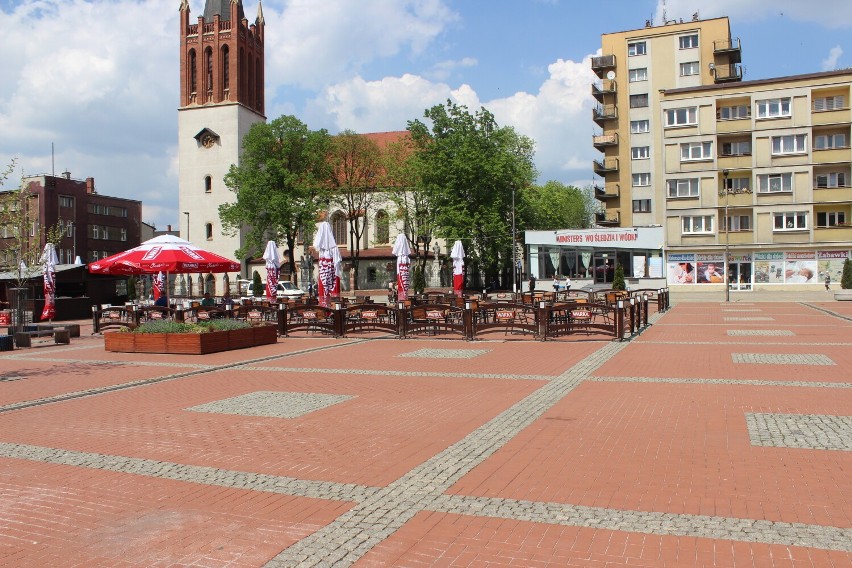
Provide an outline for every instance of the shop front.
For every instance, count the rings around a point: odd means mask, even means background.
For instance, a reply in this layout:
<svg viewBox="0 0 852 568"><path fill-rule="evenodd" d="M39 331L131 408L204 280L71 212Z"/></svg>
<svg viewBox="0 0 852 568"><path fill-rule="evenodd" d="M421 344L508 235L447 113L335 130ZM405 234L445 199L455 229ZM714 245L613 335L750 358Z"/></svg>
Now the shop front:
<svg viewBox="0 0 852 568"><path fill-rule="evenodd" d="M724 284L726 277L732 291L749 291L764 286L768 288L807 285L817 286L824 283L827 274L832 282L839 282L844 260L850 257L850 250L814 250L808 251L756 251L730 253L726 264L724 253L671 253L667 255L667 265L668 283L672 285L695 285L700 287L710 284Z"/></svg>
<svg viewBox="0 0 852 568"><path fill-rule="evenodd" d="M551 231L527 231L525 235L527 251L527 278L530 274L540 281L569 276L574 287L593 286L597 288L607 288L613 281L616 264L624 266L625 278L633 288L658 287L664 279L662 245L665 231L660 227L635 228L567 230Z"/></svg>

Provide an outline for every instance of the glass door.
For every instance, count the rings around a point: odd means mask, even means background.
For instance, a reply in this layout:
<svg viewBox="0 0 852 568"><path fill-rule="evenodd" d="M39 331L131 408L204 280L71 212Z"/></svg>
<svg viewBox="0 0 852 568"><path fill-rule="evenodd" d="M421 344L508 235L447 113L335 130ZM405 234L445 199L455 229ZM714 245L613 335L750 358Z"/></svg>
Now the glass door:
<svg viewBox="0 0 852 568"><path fill-rule="evenodd" d="M732 262L728 264L729 284L731 290L745 291L752 290L752 262Z"/></svg>
<svg viewBox="0 0 852 568"><path fill-rule="evenodd" d="M607 284L613 282L615 263L615 258L605 253L597 253L594 258L594 282L597 284Z"/></svg>

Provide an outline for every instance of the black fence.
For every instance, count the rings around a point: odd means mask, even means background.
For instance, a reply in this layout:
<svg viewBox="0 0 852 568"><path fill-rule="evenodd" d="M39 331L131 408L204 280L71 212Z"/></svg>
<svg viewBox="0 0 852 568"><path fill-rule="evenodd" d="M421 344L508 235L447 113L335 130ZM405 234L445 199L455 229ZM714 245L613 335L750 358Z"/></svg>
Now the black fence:
<svg viewBox="0 0 852 568"><path fill-rule="evenodd" d="M194 306L190 308L121 306L92 307L93 333L123 327L134 328L146 321L167 320L186 322L201 322L220 318L239 319L252 323L275 324L281 336L297 334L322 334L337 337L351 337L366 334L382 333L402 338L425 336L453 337L472 340L500 334L504 336L527 336L542 341L575 335L603 335L621 340L635 335L649 325L652 304L659 313L669 309L668 289L653 290L573 292L569 295L556 293L533 293L485 296L477 298L452 298L452 302L437 302L431 297L416 298L391 305L368 302L350 304L342 299L334 300L328 308L314 303L307 304L285 303L274 305L235 306L226 308Z"/></svg>

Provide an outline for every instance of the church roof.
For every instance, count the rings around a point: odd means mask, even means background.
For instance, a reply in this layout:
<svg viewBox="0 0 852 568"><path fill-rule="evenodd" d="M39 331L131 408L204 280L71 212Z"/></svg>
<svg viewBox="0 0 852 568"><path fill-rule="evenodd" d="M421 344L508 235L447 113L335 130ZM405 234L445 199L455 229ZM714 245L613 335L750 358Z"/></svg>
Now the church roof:
<svg viewBox="0 0 852 568"><path fill-rule="evenodd" d="M233 0L206 0L203 15L205 22L213 22L214 15L218 14L220 16L220 20L230 20L230 5ZM241 0L236 0L238 7L238 20L242 21L245 17Z"/></svg>

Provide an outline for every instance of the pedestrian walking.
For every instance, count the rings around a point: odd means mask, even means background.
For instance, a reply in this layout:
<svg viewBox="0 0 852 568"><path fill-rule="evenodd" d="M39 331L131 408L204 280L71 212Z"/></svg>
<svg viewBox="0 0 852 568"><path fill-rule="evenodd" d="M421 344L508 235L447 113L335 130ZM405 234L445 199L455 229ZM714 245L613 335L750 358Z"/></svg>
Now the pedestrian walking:
<svg viewBox="0 0 852 568"><path fill-rule="evenodd" d="M825 287L826 291L829 291L830 289L831 278L830 277L830 273L826 272L825 281Z"/></svg>

